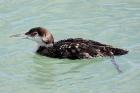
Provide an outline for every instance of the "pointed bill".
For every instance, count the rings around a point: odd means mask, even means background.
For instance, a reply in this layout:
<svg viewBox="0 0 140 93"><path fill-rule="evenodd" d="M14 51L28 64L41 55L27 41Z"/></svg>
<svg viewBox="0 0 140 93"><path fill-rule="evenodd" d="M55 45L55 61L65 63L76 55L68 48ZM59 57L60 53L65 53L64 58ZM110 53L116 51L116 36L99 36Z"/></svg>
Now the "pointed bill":
<svg viewBox="0 0 140 93"><path fill-rule="evenodd" d="M25 35L25 33L21 33L23 34L17 34L9 36L12 38L13 37L20 37L22 39L28 39L28 37L29 36Z"/></svg>

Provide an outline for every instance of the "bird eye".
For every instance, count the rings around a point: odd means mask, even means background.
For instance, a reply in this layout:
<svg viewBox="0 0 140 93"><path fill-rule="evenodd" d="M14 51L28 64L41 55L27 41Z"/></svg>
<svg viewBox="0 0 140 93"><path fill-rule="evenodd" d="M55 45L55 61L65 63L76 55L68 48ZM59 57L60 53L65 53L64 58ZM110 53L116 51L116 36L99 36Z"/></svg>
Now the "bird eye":
<svg viewBox="0 0 140 93"><path fill-rule="evenodd" d="M33 32L32 34L31 32L31 36L33 36L37 35L37 32Z"/></svg>

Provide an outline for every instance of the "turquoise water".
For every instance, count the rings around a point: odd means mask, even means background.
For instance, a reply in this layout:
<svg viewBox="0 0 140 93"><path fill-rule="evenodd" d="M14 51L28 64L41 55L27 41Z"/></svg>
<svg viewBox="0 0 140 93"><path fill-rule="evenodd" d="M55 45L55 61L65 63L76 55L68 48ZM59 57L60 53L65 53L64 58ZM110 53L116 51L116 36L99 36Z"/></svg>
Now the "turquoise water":
<svg viewBox="0 0 140 93"><path fill-rule="evenodd" d="M0 62L0 93L65 93L140 93L140 28L140 0L29 0L0 0ZM90 39L113 45L116 47L124 48L130 50L129 54L124 56L116 57L115 58L121 69L124 72L119 74L112 64L109 58L98 58L87 60L79 60L57 59L50 58L37 55L33 52L36 50L36 43L31 41L14 38L9 38L9 36L13 34L22 33L28 31L30 28L40 26L48 28L49 31L53 33L56 41L67 38L72 37L81 37L86 39Z"/></svg>

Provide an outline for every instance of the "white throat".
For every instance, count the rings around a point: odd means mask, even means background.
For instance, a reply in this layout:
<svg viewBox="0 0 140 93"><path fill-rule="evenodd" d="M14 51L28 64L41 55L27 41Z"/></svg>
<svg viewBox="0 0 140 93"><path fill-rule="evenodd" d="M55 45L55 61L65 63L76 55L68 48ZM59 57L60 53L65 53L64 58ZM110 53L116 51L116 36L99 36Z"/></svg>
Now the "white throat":
<svg viewBox="0 0 140 93"><path fill-rule="evenodd" d="M38 45L39 46L49 47L53 46L53 43L49 44L47 44L43 41L42 37L39 36L37 35L33 37L29 37L28 39L35 41Z"/></svg>
<svg viewBox="0 0 140 93"><path fill-rule="evenodd" d="M52 44L48 44L42 43L44 44L38 44L38 46L42 46L48 48L48 47L52 47L54 45Z"/></svg>
<svg viewBox="0 0 140 93"><path fill-rule="evenodd" d="M43 46L47 48L48 47L54 46L53 45L53 43L49 44L47 44L44 42L43 41L42 39L40 40L35 41L37 42L38 46Z"/></svg>

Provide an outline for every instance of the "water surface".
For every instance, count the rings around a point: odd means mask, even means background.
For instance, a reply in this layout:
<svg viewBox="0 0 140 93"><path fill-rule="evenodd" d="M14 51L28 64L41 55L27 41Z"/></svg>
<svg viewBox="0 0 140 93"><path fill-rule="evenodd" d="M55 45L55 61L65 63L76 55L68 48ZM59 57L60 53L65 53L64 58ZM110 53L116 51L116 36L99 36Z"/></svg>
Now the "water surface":
<svg viewBox="0 0 140 93"><path fill-rule="evenodd" d="M139 38L140 34L140 0L29 0L0 0L0 62L0 93L65 93L140 93L140 42ZM82 37L82 38L94 40L113 45L116 47L124 48L129 50L129 54L124 56L116 57L115 58L121 69L124 72L119 74L110 61L110 58L97 58L89 60L77 60L59 59L44 57L35 54L34 52L36 49L36 43L31 41L12 38L8 37L13 34L22 33L28 31L30 28L40 26L48 28L49 31L53 33L56 41L67 38L73 37Z"/></svg>

